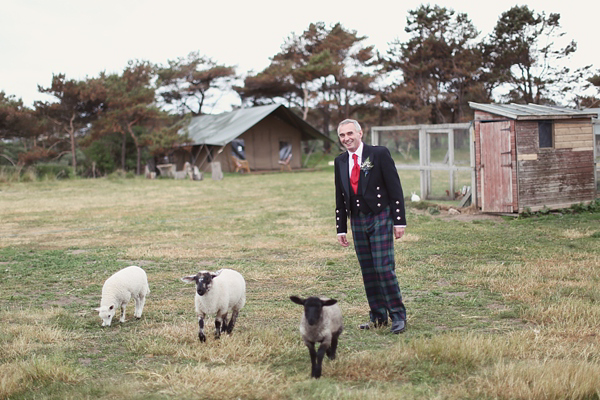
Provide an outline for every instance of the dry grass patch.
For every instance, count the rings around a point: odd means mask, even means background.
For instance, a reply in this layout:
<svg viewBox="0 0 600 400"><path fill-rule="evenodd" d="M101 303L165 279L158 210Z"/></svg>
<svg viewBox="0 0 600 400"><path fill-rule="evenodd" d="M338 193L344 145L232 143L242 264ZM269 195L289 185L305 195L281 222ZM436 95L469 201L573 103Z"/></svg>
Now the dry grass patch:
<svg viewBox="0 0 600 400"><path fill-rule="evenodd" d="M583 289L590 287L596 287L600 279L600 257L592 255L585 260L575 260L571 258L564 258L540 259L520 264L491 263L475 265L474 270L477 274L472 283L477 284L483 284L492 291L501 293L508 298L524 302L528 304L535 304L539 302L540 297L555 292L556 288L560 288L566 285Z"/></svg>
<svg viewBox="0 0 600 400"><path fill-rule="evenodd" d="M546 304L538 304L534 305L525 312L523 316L526 320L534 321L551 329L558 334L576 337L594 335L598 334L598 328L600 325L600 304L590 304L590 302L575 298L565 298L560 302L548 305Z"/></svg>
<svg viewBox="0 0 600 400"><path fill-rule="evenodd" d="M210 366L199 364L193 366L169 365L158 371L146 370L138 370L130 373L143 379L151 390L164 395L181 399L216 398L230 399L235 398L264 399L278 399L285 398L284 394L288 387L281 373L276 371L271 371L268 367L260 365L244 365Z"/></svg>
<svg viewBox="0 0 600 400"><path fill-rule="evenodd" d="M595 399L600 397L600 364L593 362L566 360L551 360L531 361L524 362L499 362L482 373L470 378L467 382L450 386L447 398L477 398L520 399Z"/></svg>
<svg viewBox="0 0 600 400"><path fill-rule="evenodd" d="M9 398L13 395L56 382L74 383L81 382L84 378L85 374L70 365L60 354L73 346L81 338L76 334L65 331L50 324L50 320L59 314L60 310L40 310L28 309L26 310L9 310L0 312L0 362L0 398ZM45 353L51 354L50 356L42 355Z"/></svg>
<svg viewBox="0 0 600 400"><path fill-rule="evenodd" d="M0 359L16 359L37 353L41 351L60 348L64 350L70 346L74 341L79 339L78 335L72 332L68 332L58 328L50 324L49 320L57 316L62 311L55 309L40 310L28 309L26 310L9 310L0 312L0 320L3 322L0 325Z"/></svg>
<svg viewBox="0 0 600 400"><path fill-rule="evenodd" d="M68 364L65 360L56 357L50 358L35 355L25 360L16 360L0 364L0 398L9 398L19 393L24 392L57 382L70 383L78 383L83 381L86 377L84 373Z"/></svg>
<svg viewBox="0 0 600 400"><path fill-rule="evenodd" d="M594 232L593 230L589 229L582 229L584 230L576 229L565 229L564 231L560 232L560 235L565 238L570 240L579 239L587 237L590 237Z"/></svg>

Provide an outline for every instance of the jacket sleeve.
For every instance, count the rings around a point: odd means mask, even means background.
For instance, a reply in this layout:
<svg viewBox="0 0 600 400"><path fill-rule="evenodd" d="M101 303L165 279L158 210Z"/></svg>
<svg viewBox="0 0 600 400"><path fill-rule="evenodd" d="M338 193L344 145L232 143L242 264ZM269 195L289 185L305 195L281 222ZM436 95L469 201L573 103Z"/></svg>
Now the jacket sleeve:
<svg viewBox="0 0 600 400"><path fill-rule="evenodd" d="M389 151L386 147L381 147L381 157L383 176L384 182L388 192L390 209L390 214L393 220L393 225L407 225L406 220L405 208L403 192L399 176L393 159Z"/></svg>
<svg viewBox="0 0 600 400"><path fill-rule="evenodd" d="M336 226L336 230L338 234L347 233L347 225L348 213L347 208L346 201L344 197L344 191L340 175L341 172L338 158L336 158L334 163L335 179L335 196L336 206L335 210Z"/></svg>

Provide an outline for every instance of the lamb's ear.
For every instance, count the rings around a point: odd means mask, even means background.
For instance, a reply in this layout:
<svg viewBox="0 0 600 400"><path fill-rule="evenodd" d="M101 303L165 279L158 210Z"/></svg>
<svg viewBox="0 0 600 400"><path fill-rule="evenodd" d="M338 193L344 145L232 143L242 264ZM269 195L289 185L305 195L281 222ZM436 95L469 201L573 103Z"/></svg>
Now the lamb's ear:
<svg viewBox="0 0 600 400"><path fill-rule="evenodd" d="M182 281L186 283L191 283L196 281L197 277L197 275L192 275L190 276L186 276L181 278Z"/></svg>
<svg viewBox="0 0 600 400"><path fill-rule="evenodd" d="M335 299L329 299L322 302L323 307L324 306L329 306L333 305L337 303L337 300Z"/></svg>
<svg viewBox="0 0 600 400"><path fill-rule="evenodd" d="M304 305L305 301L305 300L300 298L296 296L290 296L290 300L295 303L300 305Z"/></svg>
<svg viewBox="0 0 600 400"><path fill-rule="evenodd" d="M222 269L220 269L213 273L210 273L212 278L214 278L212 279L216 278L220 273L221 275Z"/></svg>
<svg viewBox="0 0 600 400"><path fill-rule="evenodd" d="M100 312L101 310L100 306L99 308L94 308L94 311Z"/></svg>

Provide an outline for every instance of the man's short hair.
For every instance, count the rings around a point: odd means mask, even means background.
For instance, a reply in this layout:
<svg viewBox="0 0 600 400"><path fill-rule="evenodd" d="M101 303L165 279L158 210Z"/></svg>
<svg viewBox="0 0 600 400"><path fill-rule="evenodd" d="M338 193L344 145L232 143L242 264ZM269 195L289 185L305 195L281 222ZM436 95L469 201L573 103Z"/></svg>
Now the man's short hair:
<svg viewBox="0 0 600 400"><path fill-rule="evenodd" d="M356 120L352 119L345 119L338 124L337 132L339 135L339 130L342 125L350 124L350 123L354 124L354 126L357 132L360 132L362 129L360 125Z"/></svg>

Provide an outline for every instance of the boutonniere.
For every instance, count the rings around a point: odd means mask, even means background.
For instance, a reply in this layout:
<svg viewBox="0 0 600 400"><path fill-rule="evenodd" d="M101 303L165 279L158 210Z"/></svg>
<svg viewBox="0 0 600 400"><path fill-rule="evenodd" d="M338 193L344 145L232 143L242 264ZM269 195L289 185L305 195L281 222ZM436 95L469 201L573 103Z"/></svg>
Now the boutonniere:
<svg viewBox="0 0 600 400"><path fill-rule="evenodd" d="M362 165L361 163L360 169L366 173L371 169L373 168L373 165L368 156L367 159L363 161Z"/></svg>

